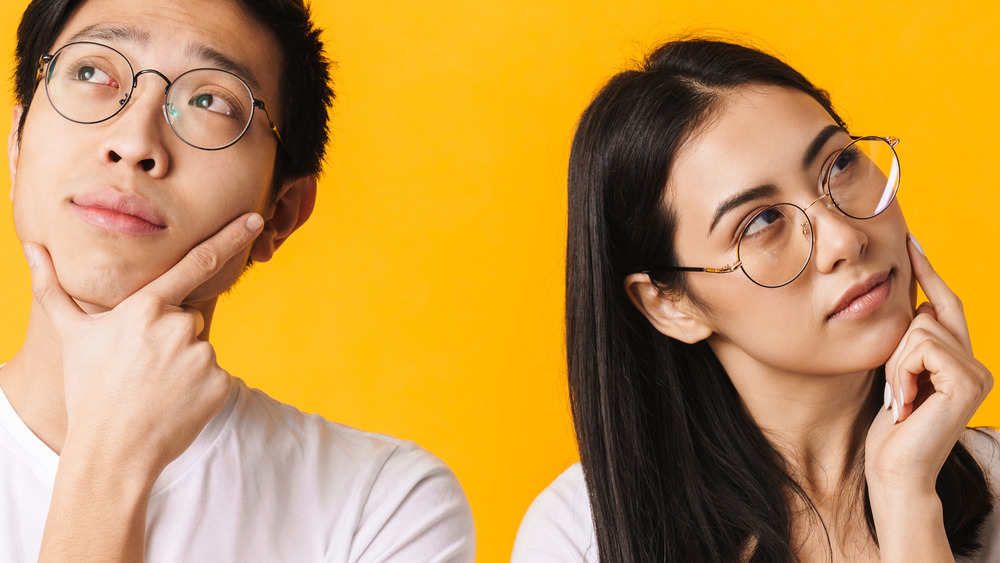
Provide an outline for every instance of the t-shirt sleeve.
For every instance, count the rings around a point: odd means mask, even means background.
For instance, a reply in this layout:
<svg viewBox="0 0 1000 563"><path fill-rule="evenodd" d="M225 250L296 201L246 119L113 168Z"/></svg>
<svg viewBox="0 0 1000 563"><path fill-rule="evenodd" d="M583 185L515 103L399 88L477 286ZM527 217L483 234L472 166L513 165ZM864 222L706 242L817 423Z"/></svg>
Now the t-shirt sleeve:
<svg viewBox="0 0 1000 563"><path fill-rule="evenodd" d="M424 450L412 444L402 444L387 458L373 484L356 528L350 560L359 563L392 562L396 563L453 562L472 562L475 558L475 535L472 514L466 495L454 474L443 462Z"/></svg>
<svg viewBox="0 0 1000 563"><path fill-rule="evenodd" d="M524 516L516 538L511 559L512 563L596 563L598 559L596 542L585 481L580 464L575 464L564 472L535 499Z"/></svg>

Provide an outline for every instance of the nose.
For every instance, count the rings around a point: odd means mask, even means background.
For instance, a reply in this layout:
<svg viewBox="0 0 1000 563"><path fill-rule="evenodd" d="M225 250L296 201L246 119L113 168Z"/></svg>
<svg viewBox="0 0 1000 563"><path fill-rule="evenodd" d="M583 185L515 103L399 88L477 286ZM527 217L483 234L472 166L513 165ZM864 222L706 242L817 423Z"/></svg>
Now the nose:
<svg viewBox="0 0 1000 563"><path fill-rule="evenodd" d="M813 209L811 220L813 228L813 242L814 246L813 257L817 270L823 273L830 273L842 264L848 264L857 260L863 255L868 245L868 236L861 227L862 220L851 218L842 213L829 198L827 193L805 207L805 210ZM813 205L825 199L822 205Z"/></svg>
<svg viewBox="0 0 1000 563"><path fill-rule="evenodd" d="M169 172L170 157L165 141L166 135L172 134L164 129L168 127L163 117L162 107L164 98L163 91L151 84L144 88L137 88L139 76L150 71L142 71L135 76L132 94L128 99L126 107L108 122L107 134L102 140L102 153L106 163L112 165L129 167L155 178L163 177ZM154 71L157 76L163 76Z"/></svg>

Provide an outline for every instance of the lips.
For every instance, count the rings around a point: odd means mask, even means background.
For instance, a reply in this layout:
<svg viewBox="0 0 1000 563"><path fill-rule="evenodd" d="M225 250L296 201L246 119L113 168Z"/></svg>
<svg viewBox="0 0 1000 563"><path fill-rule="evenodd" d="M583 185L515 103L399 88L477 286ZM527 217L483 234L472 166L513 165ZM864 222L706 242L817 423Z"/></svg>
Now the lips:
<svg viewBox="0 0 1000 563"><path fill-rule="evenodd" d="M78 195L70 199L74 209L83 220L100 229L126 234L139 235L156 234L166 229L166 221L154 207L136 195L122 193L115 190L106 190Z"/></svg>
<svg viewBox="0 0 1000 563"><path fill-rule="evenodd" d="M886 301L891 289L889 282L891 270L886 271L872 275L865 280L854 285L846 292L828 316L827 319L837 319L858 318L866 315Z"/></svg>

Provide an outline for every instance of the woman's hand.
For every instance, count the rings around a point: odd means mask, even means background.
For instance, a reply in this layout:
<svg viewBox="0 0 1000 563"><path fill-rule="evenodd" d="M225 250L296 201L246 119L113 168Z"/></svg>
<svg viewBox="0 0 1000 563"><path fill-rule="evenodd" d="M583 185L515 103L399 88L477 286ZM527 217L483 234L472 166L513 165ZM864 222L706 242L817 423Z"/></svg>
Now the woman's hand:
<svg viewBox="0 0 1000 563"><path fill-rule="evenodd" d="M914 276L930 301L919 306L914 319L885 366L889 407L877 416L868 435L866 449L866 472L870 481L874 478L880 485L910 488L919 487L933 492L939 470L967 424L992 387L992 374L974 357L962 305L959 299L932 268L926 257L909 241L908 246Z"/></svg>
<svg viewBox="0 0 1000 563"><path fill-rule="evenodd" d="M992 387L992 374L974 357L961 301L934 270L925 257L910 240L908 248L914 276L930 301L919 306L914 319L885 366L887 406L876 417L867 435L865 470L883 558L890 552L893 560L926 561L950 560L950 555L941 517L941 506L935 490L938 473L971 418Z"/></svg>

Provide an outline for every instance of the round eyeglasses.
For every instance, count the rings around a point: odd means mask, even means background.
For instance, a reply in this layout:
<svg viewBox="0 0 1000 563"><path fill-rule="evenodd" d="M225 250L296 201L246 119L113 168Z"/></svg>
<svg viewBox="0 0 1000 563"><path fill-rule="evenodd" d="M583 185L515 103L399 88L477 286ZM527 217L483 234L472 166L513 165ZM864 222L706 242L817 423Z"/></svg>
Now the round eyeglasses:
<svg viewBox="0 0 1000 563"><path fill-rule="evenodd" d="M803 208L791 203L780 203L766 208L751 216L737 239L737 260L732 264L718 268L673 267L666 270L717 273L729 273L740 269L751 281L763 287L776 288L792 283L805 269L813 253L814 237L811 221L806 212L812 205L827 197L845 216L861 220L871 219L884 211L894 200L899 185L900 173L898 157L894 148L900 142L895 137L852 137L853 141L839 152L832 155L823 185L823 194Z"/></svg>
<svg viewBox="0 0 1000 563"><path fill-rule="evenodd" d="M220 150L235 144L248 130L256 109L263 111L273 132L282 146L281 138L264 102L254 97L244 79L228 71L214 68L198 68L185 72L172 81L156 70L148 69L136 72L123 54L109 46L92 42L73 42L65 45L52 54L41 55L39 63L39 78L44 73L46 94L53 108L66 119L80 124L96 124L110 119L119 113L129 101L142 74L155 74L167 82L163 111L167 122L178 137L191 146L206 150Z"/></svg>

